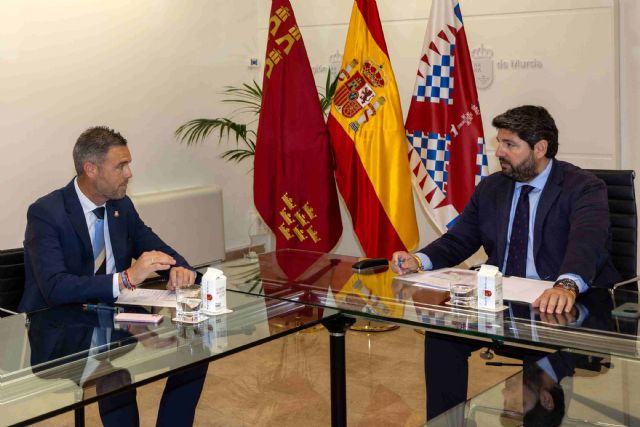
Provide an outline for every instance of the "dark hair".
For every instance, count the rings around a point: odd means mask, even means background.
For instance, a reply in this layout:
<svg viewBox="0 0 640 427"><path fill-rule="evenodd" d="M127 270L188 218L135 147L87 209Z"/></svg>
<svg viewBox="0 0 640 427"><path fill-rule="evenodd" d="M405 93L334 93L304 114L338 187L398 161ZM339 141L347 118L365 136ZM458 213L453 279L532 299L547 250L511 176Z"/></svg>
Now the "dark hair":
<svg viewBox="0 0 640 427"><path fill-rule="evenodd" d="M97 126L85 130L79 137L73 149L73 158L76 171L79 176L83 174L83 164L87 161L97 164L101 163L111 147L118 146L127 146L127 140L116 131L105 126Z"/></svg>
<svg viewBox="0 0 640 427"><path fill-rule="evenodd" d="M545 156L548 158L554 158L558 150L558 131L554 119L544 107L528 105L525 105L508 110L504 113L497 116L493 119L492 124L496 129L505 129L515 133L523 140L527 142L532 149L537 142L543 139L549 142Z"/></svg>
<svg viewBox="0 0 640 427"><path fill-rule="evenodd" d="M524 427L549 427L560 426L565 414L565 401L564 392L561 386L556 383L552 388L548 390L554 402L554 407L552 410L548 410L543 407L539 400L533 408L523 416Z"/></svg>

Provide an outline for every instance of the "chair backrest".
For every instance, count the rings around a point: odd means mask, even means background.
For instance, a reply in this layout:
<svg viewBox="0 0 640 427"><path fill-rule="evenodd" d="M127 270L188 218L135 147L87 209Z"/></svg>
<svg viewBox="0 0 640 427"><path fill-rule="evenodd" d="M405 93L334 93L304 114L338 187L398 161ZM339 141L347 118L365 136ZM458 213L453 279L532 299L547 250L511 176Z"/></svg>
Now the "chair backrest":
<svg viewBox="0 0 640 427"><path fill-rule="evenodd" d="M632 278L637 276L637 213L634 184L635 172L631 170L614 170L588 169L592 173L605 182L608 192L609 211L612 235L612 257L614 265L624 280Z"/></svg>
<svg viewBox="0 0 640 427"><path fill-rule="evenodd" d="M0 307L12 311L17 311L17 307L22 297L24 289L25 276L24 269L24 252L22 248L17 249L0 250ZM3 316L3 312L0 310L0 316Z"/></svg>

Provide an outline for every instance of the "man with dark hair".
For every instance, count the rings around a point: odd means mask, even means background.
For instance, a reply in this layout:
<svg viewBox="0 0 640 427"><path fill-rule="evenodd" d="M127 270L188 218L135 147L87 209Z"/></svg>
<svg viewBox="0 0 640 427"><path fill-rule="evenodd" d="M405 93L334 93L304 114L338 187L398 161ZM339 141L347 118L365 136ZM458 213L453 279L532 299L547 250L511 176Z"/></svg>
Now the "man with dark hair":
<svg viewBox="0 0 640 427"><path fill-rule="evenodd" d="M453 227L442 236L415 254L404 252L394 252L392 267L396 272L401 273L455 266L483 247L488 256L488 264L498 266L504 274L536 279L557 281L554 287L545 291L536 302L541 311L561 313L570 311L577 295L587 290L589 286L608 286L620 279L609 256L610 236L606 185L592 174L566 162L555 159L558 145L558 131L552 117L543 107L523 106L509 110L493 119L493 123L498 129L496 154L503 169L480 182L470 200Z"/></svg>
<svg viewBox="0 0 640 427"><path fill-rule="evenodd" d="M193 284L197 275L184 258L157 236L140 218L131 201L126 195L127 184L132 175L130 164L132 159L125 138L115 131L105 127L93 127L82 133L72 151L77 175L68 185L39 199L29 207L24 243L25 275L25 287L19 310L25 313L71 303L101 302L113 303L121 293L134 288L148 277L153 271L168 278L168 290ZM192 422L207 370L206 364L168 378L159 413L158 424L188 424ZM100 412L104 424L121 426L138 423L135 390L100 400Z"/></svg>
<svg viewBox="0 0 640 427"><path fill-rule="evenodd" d="M514 108L494 118L493 125L498 129L496 154L502 170L482 180L454 225L442 236L416 253L398 252L393 254L392 269L399 274L455 266L464 261L482 247L488 256L487 264L498 266L504 275L556 281L554 286L544 291L534 303L544 313L570 312L577 297L591 286L610 286L620 279L608 252L611 244L606 186L592 174L566 162L555 159L558 147L558 131L552 116L542 107L528 105ZM427 339L426 364L427 377L430 384L448 384L454 388L464 381L464 387L442 393L428 386L427 410L428 419L466 399L467 358L474 347L430 335ZM453 369L457 380L449 376ZM444 364L456 367L443 369Z"/></svg>

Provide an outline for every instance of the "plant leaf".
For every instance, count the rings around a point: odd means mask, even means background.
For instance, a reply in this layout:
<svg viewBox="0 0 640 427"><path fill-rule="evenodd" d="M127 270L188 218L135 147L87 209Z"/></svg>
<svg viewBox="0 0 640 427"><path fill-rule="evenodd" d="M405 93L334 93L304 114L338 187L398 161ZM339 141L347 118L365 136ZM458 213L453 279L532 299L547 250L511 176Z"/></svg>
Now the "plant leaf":
<svg viewBox="0 0 640 427"><path fill-rule="evenodd" d="M251 130L249 134L246 125L239 123L227 118L218 118L214 119L197 119L189 121L178 128L175 132L176 139L189 145L204 142L207 138L214 130L218 129L218 142L220 143L225 136L228 138L234 135L237 143L241 140L246 141L248 137L255 137L255 132Z"/></svg>

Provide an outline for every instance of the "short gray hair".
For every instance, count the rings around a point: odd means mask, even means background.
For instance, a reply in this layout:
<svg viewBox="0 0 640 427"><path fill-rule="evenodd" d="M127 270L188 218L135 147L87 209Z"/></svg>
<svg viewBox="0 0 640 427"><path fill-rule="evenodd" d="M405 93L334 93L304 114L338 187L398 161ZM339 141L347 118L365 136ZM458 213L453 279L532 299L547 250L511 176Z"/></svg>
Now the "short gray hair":
<svg viewBox="0 0 640 427"><path fill-rule="evenodd" d="M83 164L88 161L97 164L101 164L110 148L116 146L127 146L127 140L116 131L105 126L97 126L85 130L79 137L73 149L73 158L76 171L78 176L83 175Z"/></svg>

